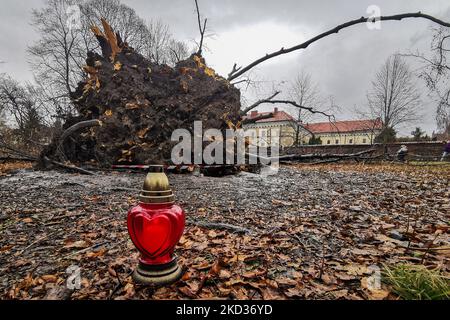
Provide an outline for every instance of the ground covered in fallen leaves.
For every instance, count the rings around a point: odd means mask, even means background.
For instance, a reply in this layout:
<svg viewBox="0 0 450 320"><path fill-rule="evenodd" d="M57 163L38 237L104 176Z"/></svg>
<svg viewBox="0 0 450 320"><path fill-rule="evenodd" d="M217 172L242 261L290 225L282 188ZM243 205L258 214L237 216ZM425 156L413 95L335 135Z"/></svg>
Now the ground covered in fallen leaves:
<svg viewBox="0 0 450 320"><path fill-rule="evenodd" d="M396 299L387 286L370 287L371 280L383 266L405 263L422 264L448 274L450 255L449 213L450 209L449 167L428 167L397 165L323 165L283 167L278 175L264 176L247 173L219 178L169 175L178 201L186 210L188 222L185 234L176 251L186 272L181 281L169 287L154 288L135 285L130 276L137 263L138 253L129 239L126 227L127 210L137 202L138 192L144 180L143 173L104 173L94 177L54 172L17 171L0 176L0 299L295 299ZM81 289L73 291L65 289L70 265L81 269ZM218 229L216 223L224 223L237 227L224 230Z"/></svg>

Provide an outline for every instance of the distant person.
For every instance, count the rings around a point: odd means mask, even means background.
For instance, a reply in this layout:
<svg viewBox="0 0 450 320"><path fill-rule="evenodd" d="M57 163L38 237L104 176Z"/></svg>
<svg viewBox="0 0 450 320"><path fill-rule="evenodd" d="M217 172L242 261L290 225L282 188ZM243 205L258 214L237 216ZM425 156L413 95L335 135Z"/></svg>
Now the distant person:
<svg viewBox="0 0 450 320"><path fill-rule="evenodd" d="M406 157L408 153L408 149L406 145L402 145L400 149L399 149L397 153L397 157L398 161L403 162L405 162Z"/></svg>
<svg viewBox="0 0 450 320"><path fill-rule="evenodd" d="M441 162L445 161L445 160L448 156L450 153L450 140L446 142L444 142L445 145L443 154L441 160Z"/></svg>

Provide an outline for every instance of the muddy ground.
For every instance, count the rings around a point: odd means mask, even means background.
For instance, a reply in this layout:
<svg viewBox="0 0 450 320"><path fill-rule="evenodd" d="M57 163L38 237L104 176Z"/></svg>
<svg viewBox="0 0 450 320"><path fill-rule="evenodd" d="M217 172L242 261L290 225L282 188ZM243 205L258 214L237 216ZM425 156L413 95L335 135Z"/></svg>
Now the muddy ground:
<svg viewBox="0 0 450 320"><path fill-rule="evenodd" d="M0 298L7 299L198 299L205 298L248 299L396 299L387 285L374 288L367 285L376 268L403 263L422 264L449 272L450 247L449 223L450 213L449 168L412 167L385 165L324 165L313 166L283 167L277 175L267 176L247 173L219 178L169 175L178 203L187 211L188 223L185 234L176 250L186 274L179 283L164 288L152 288L135 285L130 276L137 262L138 254L129 239L126 227L127 212L137 201L139 190L146 176L142 173L106 172L92 177L53 171L41 172L21 170L0 177ZM81 269L81 289L73 291L65 289L70 265ZM232 224L236 229L220 230L214 223Z"/></svg>

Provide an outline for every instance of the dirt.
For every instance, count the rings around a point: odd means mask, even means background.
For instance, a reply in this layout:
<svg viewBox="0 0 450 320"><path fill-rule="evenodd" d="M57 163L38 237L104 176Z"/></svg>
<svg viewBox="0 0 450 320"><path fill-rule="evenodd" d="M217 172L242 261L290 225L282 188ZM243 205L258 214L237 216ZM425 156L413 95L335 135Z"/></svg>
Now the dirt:
<svg viewBox="0 0 450 320"><path fill-rule="evenodd" d="M142 287L134 284L130 276L137 263L138 253L129 240L126 227L126 213L137 201L138 193L145 176L141 173L101 173L94 177L56 172L39 172L23 170L0 178L0 229L0 295L4 298L26 299L47 297L65 286L67 268L73 265L81 267L82 288L63 296L72 299L190 299L211 298L240 299L396 299L385 285L374 291L367 287L367 280L373 273L371 266L382 268L383 264L412 263L437 268L448 274L450 234L448 225L450 209L449 173L427 168L405 169L399 166L330 165L315 167L283 167L278 175L268 176L247 173L219 178L169 175L179 204L186 210L188 222L185 234L176 251L187 273L179 283L161 288ZM225 223L249 229L249 234L197 226L201 223ZM219 260L224 267L208 281L201 281Z"/></svg>

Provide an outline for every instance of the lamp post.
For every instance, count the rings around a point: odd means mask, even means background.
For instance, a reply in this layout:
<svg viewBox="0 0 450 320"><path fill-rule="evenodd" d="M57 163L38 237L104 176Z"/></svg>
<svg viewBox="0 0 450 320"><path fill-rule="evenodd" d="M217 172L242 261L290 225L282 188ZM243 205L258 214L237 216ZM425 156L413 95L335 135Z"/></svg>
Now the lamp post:
<svg viewBox="0 0 450 320"><path fill-rule="evenodd" d="M181 238L185 227L185 214L182 208L176 205L174 195L170 187L168 178L164 172L163 166L150 166L140 197L140 201L139 205L131 209L128 214L128 231L132 241L141 254L139 264L133 276L134 280L139 283L146 285L165 285L173 283L179 280L182 274L182 271L174 254L175 247Z"/></svg>

